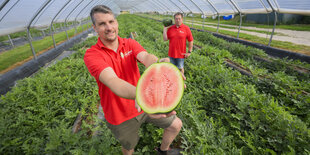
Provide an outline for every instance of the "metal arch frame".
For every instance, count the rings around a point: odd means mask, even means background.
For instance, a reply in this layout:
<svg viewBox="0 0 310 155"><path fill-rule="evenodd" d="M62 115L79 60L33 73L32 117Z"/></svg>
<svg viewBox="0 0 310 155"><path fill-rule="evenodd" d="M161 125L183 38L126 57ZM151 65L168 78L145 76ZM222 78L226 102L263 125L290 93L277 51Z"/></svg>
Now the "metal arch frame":
<svg viewBox="0 0 310 155"><path fill-rule="evenodd" d="M53 1L49 3L42 11L41 13L40 11L40 13L33 24L36 24L41 16L42 16L45 11L50 7L53 2L55 2L55 0L51 0Z"/></svg>
<svg viewBox="0 0 310 155"><path fill-rule="evenodd" d="M277 21L277 14L275 9L272 5L270 1L271 0L267 0L268 3L272 9L274 13L275 18L274 23L273 29L269 40L268 46L270 46L270 44L271 44L275 29Z"/></svg>
<svg viewBox="0 0 310 155"><path fill-rule="evenodd" d="M56 14L53 18L50 25L50 29L53 42L54 48L56 48L56 43L54 37L54 32L52 30L52 26L54 21L58 15L59 15L62 10L63 12L63 10L71 1L72 0L68 0L67 3L66 2L63 6Z"/></svg>
<svg viewBox="0 0 310 155"><path fill-rule="evenodd" d="M177 0L190 11L191 14L192 12L192 10L187 7L181 0Z"/></svg>
<svg viewBox="0 0 310 155"><path fill-rule="evenodd" d="M225 0L225 1L230 7L233 11L235 14L236 10L235 11L236 8L230 3L232 2L227 2L230 0ZM237 11L239 14L238 10Z"/></svg>
<svg viewBox="0 0 310 155"><path fill-rule="evenodd" d="M166 10L162 8L162 7L155 3L154 4L152 0L150 1L146 1L149 3L145 4L148 6L149 4L153 5L157 6L156 7L155 11L158 11L159 17L160 15L159 10L161 10L164 14L166 11Z"/></svg>
<svg viewBox="0 0 310 155"><path fill-rule="evenodd" d="M21 0L17 0L11 7L2 17L0 20L0 23L6 15L11 11L14 6L15 8L15 5Z"/></svg>
<svg viewBox="0 0 310 155"><path fill-rule="evenodd" d="M30 39L30 26L34 20L40 13L51 1L52 0L47 0L40 8L37 12L32 18L29 22L27 28L27 35L28 41L30 45L33 55L34 55L34 59L37 59L34 48Z"/></svg>
<svg viewBox="0 0 310 155"><path fill-rule="evenodd" d="M2 20L10 11L20 0L17 0L11 7L2 17L0 20L1 23ZM10 0L6 0L6 2L2 3L1 8L0 6L0 11L4 8L9 1ZM12 40L10 36L10 34L8 34L8 37L12 47L14 47L14 45Z"/></svg>
<svg viewBox="0 0 310 155"><path fill-rule="evenodd" d="M139 9L137 7L133 6L132 8L137 12L139 12ZM141 13L141 10L140 11Z"/></svg>
<svg viewBox="0 0 310 155"><path fill-rule="evenodd" d="M93 6L96 5L100 4L100 1L97 1L97 2L91 5L91 7L95 7ZM81 15L83 15L87 13L88 14L90 12L85 12L85 13ZM88 24L87 27L88 29ZM83 31L83 26L82 29ZM107 0L103 0L105 1ZM83 24L82 23L82 25L83 25Z"/></svg>
<svg viewBox="0 0 310 155"><path fill-rule="evenodd" d="M241 10L237 4L232 0L229 0L232 4L237 10L239 13L240 18L240 22L238 30L237 38L239 38L240 28L241 30L242 18L242 14Z"/></svg>
<svg viewBox="0 0 310 155"><path fill-rule="evenodd" d="M262 0L259 0L259 1L264 8L265 8L267 13L268 13L268 10L264 3L263 4Z"/></svg>
<svg viewBox="0 0 310 155"><path fill-rule="evenodd" d="M67 40L69 40L68 33L67 32L67 28L66 28L67 26L68 28L67 23L67 19L71 14L83 1L84 0L82 0L78 3L79 4L75 6L67 16L65 19L64 25L66 26L65 28L66 36L67 36Z"/></svg>
<svg viewBox="0 0 310 155"><path fill-rule="evenodd" d="M89 7L89 3L90 4L95 1L90 0L90 2L85 5L79 12L75 18L74 22L76 23L77 18L81 13L83 10L84 12L84 10L88 5ZM77 33L77 24L76 24L75 29L75 33ZM97 2L98 4L98 1Z"/></svg>
<svg viewBox="0 0 310 155"><path fill-rule="evenodd" d="M162 8L162 7L155 3L152 3L156 5L156 8L158 8L164 12L166 11L166 10ZM150 0L152 1L148 1L146 2L150 2L150 3L155 1Z"/></svg>
<svg viewBox="0 0 310 155"><path fill-rule="evenodd" d="M182 10L180 11L184 14L186 13L175 3L171 0L168 0L175 5L179 10Z"/></svg>
<svg viewBox="0 0 310 155"><path fill-rule="evenodd" d="M191 14L192 12L192 10L185 5L181 0L177 0L190 11ZM186 16L186 15L185 14L185 16ZM193 25L192 26L193 28Z"/></svg>
<svg viewBox="0 0 310 155"><path fill-rule="evenodd" d="M98 1L90 6L94 7L94 5L99 5L100 3L100 1L98 0ZM85 15L87 13L88 15L89 13L90 12L86 12L81 14L81 15ZM108 0L103 0L103 3L106 1Z"/></svg>
<svg viewBox="0 0 310 155"><path fill-rule="evenodd" d="M169 10L165 12L169 13L167 12L172 12L169 7L168 7L164 5L158 1L156 0L152 0L161 6L163 8Z"/></svg>
<svg viewBox="0 0 310 155"><path fill-rule="evenodd" d="M72 4L71 2L72 5L76 4L76 0L73 0ZM68 5L64 10L64 11L68 9L69 7ZM58 20L60 16L59 15L56 19L55 17L55 20ZM64 24L63 22L64 26L63 24L64 28L66 28L65 22Z"/></svg>
<svg viewBox="0 0 310 155"><path fill-rule="evenodd" d="M204 16L205 16L205 15L202 9L192 0L190 0L201 12ZM204 19L203 17L203 22L202 27L204 31ZM193 21L192 23L192 28L193 26ZM193 20L193 17L192 18Z"/></svg>
<svg viewBox="0 0 310 155"><path fill-rule="evenodd" d="M5 3L4 1L0 7L0 11L4 8L9 1L10 0L6 0Z"/></svg>
<svg viewBox="0 0 310 155"><path fill-rule="evenodd" d="M162 10L164 14L166 10L162 9L158 4L152 3L152 1L146 1L146 2L142 4L146 5L148 8L150 4L153 5L157 6L155 7L157 8L153 10L156 12L157 11L158 12L158 16L161 16L160 15L160 11L158 10ZM160 18L161 17L159 17L159 18Z"/></svg>
<svg viewBox="0 0 310 155"><path fill-rule="evenodd" d="M173 13L175 11L171 11L170 8L171 5L169 4L170 5L166 7ZM164 7L165 5L159 0L157 1L162 4Z"/></svg>
<svg viewBox="0 0 310 155"><path fill-rule="evenodd" d="M220 21L220 15L218 9L214 6L213 2L212 4L210 0L204 0L208 2L213 9L217 12L218 20L217 30L216 33L218 33Z"/></svg>

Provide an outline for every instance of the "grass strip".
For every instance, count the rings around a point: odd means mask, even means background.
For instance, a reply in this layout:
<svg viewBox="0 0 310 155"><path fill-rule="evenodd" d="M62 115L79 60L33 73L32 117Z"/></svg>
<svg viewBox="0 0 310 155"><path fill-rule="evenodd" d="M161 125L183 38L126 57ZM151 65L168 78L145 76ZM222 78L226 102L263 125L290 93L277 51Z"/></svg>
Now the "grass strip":
<svg viewBox="0 0 310 155"><path fill-rule="evenodd" d="M2 53L0 55L0 73L3 73L9 70L7 68L12 69L11 66L15 67L20 65L26 60L32 59L33 55L29 44L25 44L25 45L20 46ZM36 55L40 54L48 50L48 49L53 48L53 43L52 38L51 36L47 36L41 40L33 41L32 43L36 53ZM66 36L65 32L61 32L54 35L55 40L56 44L58 44L66 40ZM69 38L73 37L75 35L75 30L74 28L67 31L68 33ZM82 27L80 26L76 28L78 33L82 32ZM85 30L85 25L84 28Z"/></svg>

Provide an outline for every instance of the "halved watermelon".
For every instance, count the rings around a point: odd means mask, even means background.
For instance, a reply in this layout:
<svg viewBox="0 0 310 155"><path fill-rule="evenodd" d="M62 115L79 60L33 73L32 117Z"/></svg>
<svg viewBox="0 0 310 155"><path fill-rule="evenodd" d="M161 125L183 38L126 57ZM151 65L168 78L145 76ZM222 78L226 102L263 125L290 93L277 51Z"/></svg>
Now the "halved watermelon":
<svg viewBox="0 0 310 155"><path fill-rule="evenodd" d="M182 97L184 90L184 82L181 73L177 67L170 63L164 62L159 63L155 63L148 67L144 72L140 78L137 85L136 92L136 100L139 105L143 111L150 114L159 113L166 113L171 111L176 108L180 101Z"/></svg>

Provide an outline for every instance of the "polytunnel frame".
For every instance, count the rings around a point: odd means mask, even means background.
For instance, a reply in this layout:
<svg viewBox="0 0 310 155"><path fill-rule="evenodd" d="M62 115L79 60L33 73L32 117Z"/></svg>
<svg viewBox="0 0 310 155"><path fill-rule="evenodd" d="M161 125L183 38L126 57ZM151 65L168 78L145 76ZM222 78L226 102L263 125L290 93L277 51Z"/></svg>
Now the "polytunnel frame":
<svg viewBox="0 0 310 155"><path fill-rule="evenodd" d="M205 16L205 14L201 8L192 0L190 0L201 12L203 16L204 18ZM203 17L202 29L204 30L205 17L204 19ZM203 0L203 2L204 2L204 1Z"/></svg>
<svg viewBox="0 0 310 155"><path fill-rule="evenodd" d="M208 0L204 0L206 1L212 6L210 7L214 7L212 8L217 12L218 20L217 30L216 33L218 33L220 21L220 17L219 12L215 6L212 4L214 3L212 3ZM204 22L204 17L203 20Z"/></svg>
<svg viewBox="0 0 310 155"><path fill-rule="evenodd" d="M237 39L239 38L240 30L241 30L242 20L242 14L241 10L237 4L237 2L236 4L234 0L229 0L234 7L236 8L239 13L239 19L240 21L238 30Z"/></svg>
<svg viewBox="0 0 310 155"><path fill-rule="evenodd" d="M88 6L93 2L95 2L91 0L90 1L90 2L85 5L80 11L75 18L74 22L76 23L77 20L77 17L83 12L81 11L85 11L83 10ZM77 33L77 23L75 27L75 33ZM98 1L94 1L97 3L93 3L96 4L98 3ZM82 28L82 30L83 30L83 29Z"/></svg>
<svg viewBox="0 0 310 155"><path fill-rule="evenodd" d="M41 13L45 11L44 9L47 9L53 0L48 0L44 2L31 19L28 23L27 26L27 39L31 48L32 53L34 57L34 59L38 59L37 58L31 39L30 28L34 20L40 15L42 15ZM50 27L50 31L52 35L53 43L55 49L56 47L56 45L54 37L54 33L51 29L54 21L59 14L71 1L72 0L68 0L64 6L58 11L51 22ZM0 20L1 21L12 9L13 8L18 4L20 0L17 0L10 8L2 17ZM65 26L67 26L68 28L66 21L69 16L83 1L84 0L81 0L79 4L73 9L71 11L68 15L65 21ZM9 1L10 0L8 0L1 5L1 10ZM9 34L8 37L12 46L14 47L14 45L10 36ZM67 28L65 28L67 39L68 40L69 40L67 32ZM88 4L89 4L94 1L91 0ZM86 8L85 6L82 10L85 8ZM86 6L88 6L87 4ZM98 1L97 2L98 4Z"/></svg>
<svg viewBox="0 0 310 155"><path fill-rule="evenodd" d="M191 9L186 6L188 5L185 5L181 0L177 0L191 12L188 12L192 14L193 13ZM193 17L192 19L192 28L193 26Z"/></svg>
<svg viewBox="0 0 310 155"><path fill-rule="evenodd" d="M225 0L226 4L230 7L231 7L233 12L235 12L236 10L240 17L240 20L238 28L238 32L236 38L239 39L241 29L242 25L242 18L243 12L238 3L234 0ZM272 6L271 0L266 0L271 8L275 15L274 25L272 30L271 37L270 35L268 46L271 44L275 29L277 20L277 11L273 5ZM216 33L218 33L220 22L220 12L210 0L201 0L206 3L207 3L213 8L216 13L218 17L218 20ZM167 10L169 10L170 12L174 12L168 7L168 9L166 10L162 6L162 5L159 1L157 2L153 2L153 3L156 7L155 11L156 10L162 10L164 14L165 13L169 13L168 12ZM197 5L195 1L191 0L189 1L196 6L205 17L205 14L201 8ZM178 6L174 1L170 0L168 1L172 3L184 14L185 14L185 11ZM263 0L258 0L256 1L260 2L263 7L266 11L266 13L269 13L269 11L266 6L264 2L261 1ZM192 14L192 10L180 0L177 0L190 11L188 12ZM142 12L139 8L135 7L133 7L134 10ZM279 8L277 2L275 1L272 2ZM202 26L204 30L204 24L205 22L203 18L203 20ZM145 1L150 3L153 1ZM193 20L192 22L192 28L193 26Z"/></svg>
<svg viewBox="0 0 310 155"><path fill-rule="evenodd" d="M169 11L165 11L164 7L163 9L162 6L157 3L155 3L155 1L147 1L150 2L154 2L152 4L155 4L157 7L158 8L164 12L164 13L167 12Z"/></svg>
<svg viewBox="0 0 310 155"><path fill-rule="evenodd" d="M184 15L186 13L175 3L171 0L168 0L175 5Z"/></svg>
<svg viewBox="0 0 310 155"><path fill-rule="evenodd" d="M9 10L4 14L0 20L0 23L3 19L11 10L20 0L18 0L9 8L11 9L7 9ZM10 0L6 0L6 2L4 2L0 9L0 11L4 8L9 1ZM8 37L13 48L14 48L14 45L12 40L10 36L10 34L8 34Z"/></svg>
<svg viewBox="0 0 310 155"><path fill-rule="evenodd" d="M95 5L98 5L100 3L100 1L96 1L96 3L94 3L94 4L90 5L91 7L94 7ZM80 13L78 13L78 15L76 16L76 18L75 18L75 22L80 14L84 11L84 9L81 10ZM83 26L82 26L82 31L83 31ZM104 3L106 0L103 1ZM88 28L88 25L87 25L87 28ZM86 10L89 11L87 9ZM81 14L84 15L84 14ZM85 12L86 13L86 12ZM87 13L88 13L88 12ZM81 22L82 22L82 21ZM83 25L83 24L82 24Z"/></svg>
<svg viewBox="0 0 310 155"><path fill-rule="evenodd" d="M68 0L56 14L53 18L50 25L50 29L53 42L54 48L56 48L56 43L54 37L54 32L52 30L52 26L54 21L61 11L63 11L63 9L73 0Z"/></svg>
<svg viewBox="0 0 310 155"><path fill-rule="evenodd" d="M69 16L70 16L73 11L75 11L75 9L84 1L82 0L70 11L70 13L66 16L64 24L66 27L65 26L65 31L67 39L68 41L69 39L69 37L67 31L68 25L67 24L67 20Z"/></svg>
<svg viewBox="0 0 310 155"><path fill-rule="evenodd" d="M28 41L32 51L33 56L34 54L34 59L38 59L37 58L34 47L33 47L30 37L30 30L29 30L31 25L34 20L41 12L52 0L47 0L40 8L34 16L33 16L28 24L27 29L27 35Z"/></svg>
<svg viewBox="0 0 310 155"><path fill-rule="evenodd" d="M171 9L167 6L166 6L162 3L161 2L160 0L154 0L154 2L158 2L159 5L164 6L163 9L164 7L168 8L166 9L173 13L175 11L169 10Z"/></svg>
<svg viewBox="0 0 310 155"><path fill-rule="evenodd" d="M270 1L271 0L267 0L268 3L272 9L273 10L275 19L274 20L274 25L270 38L268 45L269 47L271 44L274 33L276 25L277 19L277 14L275 9L272 5ZM277 5L276 2L275 4Z"/></svg>

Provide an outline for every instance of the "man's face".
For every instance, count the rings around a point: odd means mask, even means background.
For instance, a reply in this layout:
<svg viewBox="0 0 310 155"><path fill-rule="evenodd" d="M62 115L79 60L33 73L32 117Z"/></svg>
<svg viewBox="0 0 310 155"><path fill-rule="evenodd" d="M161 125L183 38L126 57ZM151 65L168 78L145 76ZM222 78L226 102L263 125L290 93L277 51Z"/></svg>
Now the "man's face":
<svg viewBox="0 0 310 155"><path fill-rule="evenodd" d="M174 19L176 26L178 26L182 25L183 21L183 19L181 15L176 15L174 18Z"/></svg>
<svg viewBox="0 0 310 155"><path fill-rule="evenodd" d="M111 42L115 41L117 39L118 33L118 23L117 21L112 14L96 13L94 15L95 25L93 25L94 30L98 33L99 36L102 41Z"/></svg>

